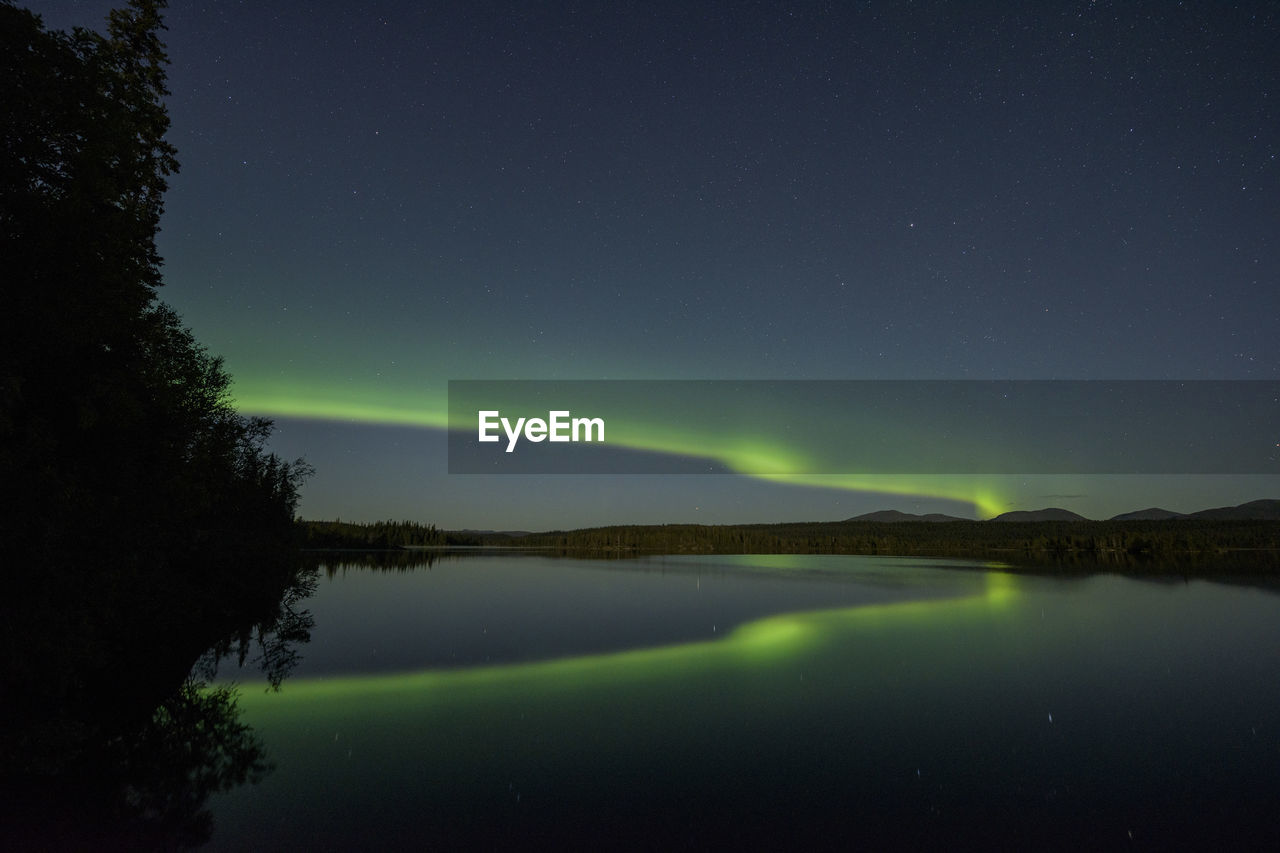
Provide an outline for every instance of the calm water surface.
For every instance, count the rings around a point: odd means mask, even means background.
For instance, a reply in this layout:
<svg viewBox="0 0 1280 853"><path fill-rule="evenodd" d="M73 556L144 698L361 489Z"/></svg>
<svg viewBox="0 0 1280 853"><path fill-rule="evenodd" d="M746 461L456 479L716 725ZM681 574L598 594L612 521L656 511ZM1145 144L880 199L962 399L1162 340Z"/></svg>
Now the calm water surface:
<svg viewBox="0 0 1280 853"><path fill-rule="evenodd" d="M1067 579L1012 575L972 562L838 556L708 556L589 561L514 554L447 559L407 571L334 565L308 604L317 622L302 663L277 694L245 680L241 705L277 766L263 782L214 798L214 849L423 849L571 847L793 849L797 848L1155 849L1269 845L1280 840L1280 597L1264 589L1199 582L1153 582L1104 575Z"/></svg>

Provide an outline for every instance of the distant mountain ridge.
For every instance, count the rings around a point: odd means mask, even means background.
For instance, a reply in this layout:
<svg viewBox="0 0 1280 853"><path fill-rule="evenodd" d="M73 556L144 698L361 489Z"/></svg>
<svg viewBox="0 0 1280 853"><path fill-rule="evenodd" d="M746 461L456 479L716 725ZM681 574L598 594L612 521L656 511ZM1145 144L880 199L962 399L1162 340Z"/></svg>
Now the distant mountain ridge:
<svg viewBox="0 0 1280 853"><path fill-rule="evenodd" d="M908 522L947 522L968 520L958 517L936 513L924 514L924 515L900 512L896 510L883 510L853 517L845 520L852 522L874 522L885 523Z"/></svg>
<svg viewBox="0 0 1280 853"><path fill-rule="evenodd" d="M1185 518L1185 514L1172 511L1156 507L1152 507L1146 509L1124 513L1114 516L1110 520L1116 521L1139 520L1164 520L1176 518Z"/></svg>
<svg viewBox="0 0 1280 853"><path fill-rule="evenodd" d="M1272 499L1262 499L1249 502L1232 507L1223 507L1204 510L1190 514L1190 518L1200 518L1216 520L1280 520L1280 500Z"/></svg>
<svg viewBox="0 0 1280 853"><path fill-rule="evenodd" d="M1233 506L1213 508L1190 513L1183 513L1156 507L1118 514L1106 520L1117 521L1152 521L1176 519L1235 520L1280 520L1280 499L1260 499ZM938 513L915 514L892 510L882 510L847 518L847 522L897 523L916 522L947 522L972 520ZM991 521L1013 522L1084 521L1091 520L1072 511L1056 507L1028 511L1010 511L994 517Z"/></svg>
<svg viewBox="0 0 1280 853"><path fill-rule="evenodd" d="M1052 507L1031 511L1013 511L1004 513L995 517L990 521L1003 522L1013 521L1022 522L1065 521L1087 521L1086 517L1062 508Z"/></svg>

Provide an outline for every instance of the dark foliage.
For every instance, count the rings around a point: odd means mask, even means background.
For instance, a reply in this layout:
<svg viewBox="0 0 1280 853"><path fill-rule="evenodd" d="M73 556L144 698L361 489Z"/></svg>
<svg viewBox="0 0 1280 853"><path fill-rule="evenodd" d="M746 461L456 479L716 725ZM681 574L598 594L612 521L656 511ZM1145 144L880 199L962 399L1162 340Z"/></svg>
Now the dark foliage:
<svg viewBox="0 0 1280 853"><path fill-rule="evenodd" d="M1280 522L1173 519L1161 521L993 522L972 521L892 523L850 521L779 524L621 526L531 534L518 539L519 546L598 552L704 553L820 553L984 558L1020 564L1163 570L1191 566L1193 571L1275 571L1280 568ZM517 544L502 536L488 536L484 544Z"/></svg>
<svg viewBox="0 0 1280 853"><path fill-rule="evenodd" d="M408 521L381 521L370 523L355 523L336 521L300 521L298 526L301 530L305 547L317 549L391 549L409 546L437 546L467 544L473 543L461 541L462 537L439 530L435 526Z"/></svg>
<svg viewBox="0 0 1280 853"><path fill-rule="evenodd" d="M46 31L37 16L0 0L0 253L4 301L0 309L0 565L6 588L0 600L0 779L26 790L59 789L71 777L131 779L136 817L162 812L191 824L208 792L256 775L263 763L228 697L186 681L193 664L212 646L224 651L246 647L255 625L275 684L290 667L288 644L306 640L306 616L283 596L303 582L293 517L305 464L284 462L265 450L270 423L240 416L229 402L230 377L155 294L162 281L156 241L167 177L177 169L174 148L163 138L168 126L160 0L136 0L109 15L107 33ZM190 784L182 787L165 775L166 762ZM91 767L133 767L123 775L90 771ZM177 797L168 809L145 798Z"/></svg>
<svg viewBox="0 0 1280 853"><path fill-rule="evenodd" d="M174 149L162 137L169 123L163 106L165 54L159 40L161 3L139 1L111 14L106 37L80 29L71 34L45 31L35 15L0 2L0 74L6 82L0 130L4 152L0 184L0 257L5 258L6 304L0 322L0 548L9 567L31 558L46 566L39 573L83 571L82 548L107 551L122 570L199 573L211 543L248 536L276 540L288 535L302 466L283 462L262 450L270 424L238 416L228 400L229 378L218 360L197 344L173 311L156 300L161 264L155 245L167 176L177 168Z"/></svg>

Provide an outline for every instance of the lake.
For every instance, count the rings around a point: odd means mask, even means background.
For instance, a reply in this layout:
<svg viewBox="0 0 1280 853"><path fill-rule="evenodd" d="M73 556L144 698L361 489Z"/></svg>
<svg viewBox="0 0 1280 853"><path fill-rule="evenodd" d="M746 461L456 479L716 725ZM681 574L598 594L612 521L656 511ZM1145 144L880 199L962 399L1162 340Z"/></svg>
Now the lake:
<svg viewBox="0 0 1280 853"><path fill-rule="evenodd" d="M653 849L747 848L1143 849L1252 846L1280 842L1280 599L1273 589L1178 579L1140 580L1106 574L1063 578L1009 573L975 561L845 556L660 556L608 561L491 553L441 557L416 568L383 569L331 561L307 603L316 624L292 675L276 693L240 673L241 707L276 767L263 781L210 799L216 826L209 849L416 849L590 847Z"/></svg>

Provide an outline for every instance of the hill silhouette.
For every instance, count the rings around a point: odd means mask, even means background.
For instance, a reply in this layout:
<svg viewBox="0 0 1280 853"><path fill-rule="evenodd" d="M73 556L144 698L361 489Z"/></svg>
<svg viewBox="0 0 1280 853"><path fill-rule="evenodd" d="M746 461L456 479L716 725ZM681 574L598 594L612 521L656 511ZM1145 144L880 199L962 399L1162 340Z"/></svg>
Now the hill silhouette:
<svg viewBox="0 0 1280 853"><path fill-rule="evenodd" d="M851 522L869 522L886 523L909 522L948 522L969 520L958 517L938 513L922 514L905 513L895 510L882 510L853 517L845 520Z"/></svg>
<svg viewBox="0 0 1280 853"><path fill-rule="evenodd" d="M1054 507L1031 511L1012 511L1001 514L990 520L1000 522L1034 522L1057 521L1087 521L1088 519L1074 512L1064 509Z"/></svg>
<svg viewBox="0 0 1280 853"><path fill-rule="evenodd" d="M1215 520L1280 520L1280 500L1270 499L1261 499L1230 507L1223 507L1204 510L1190 514L1191 518Z"/></svg>
<svg viewBox="0 0 1280 853"><path fill-rule="evenodd" d="M1172 511L1156 507L1152 507L1141 510L1124 513L1113 516L1110 520L1115 521L1142 520L1164 520L1176 518L1185 518L1185 514Z"/></svg>

